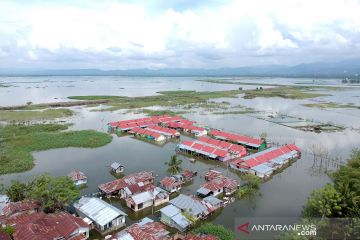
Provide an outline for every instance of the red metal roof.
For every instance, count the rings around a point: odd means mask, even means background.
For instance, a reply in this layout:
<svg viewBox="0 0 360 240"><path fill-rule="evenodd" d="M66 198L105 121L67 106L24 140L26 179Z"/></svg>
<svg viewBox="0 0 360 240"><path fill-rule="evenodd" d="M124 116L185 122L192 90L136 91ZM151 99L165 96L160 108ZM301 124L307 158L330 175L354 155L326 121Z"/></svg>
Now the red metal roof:
<svg viewBox="0 0 360 240"><path fill-rule="evenodd" d="M141 224L136 224L138 223L133 224L129 227L124 230L125 231L129 234L131 235L134 240L163 240L170 239L169 234L171 233L166 230L166 227L162 224L158 222L147 222L149 223Z"/></svg>
<svg viewBox="0 0 360 240"><path fill-rule="evenodd" d="M262 141L261 139L254 138L246 136L235 134L230 133L216 130L212 130L211 129L210 134L214 136L218 136L234 142L240 142L253 144L257 145L261 145Z"/></svg>
<svg viewBox="0 0 360 240"><path fill-rule="evenodd" d="M89 228L89 225L85 223L82 219L74 216L66 212L60 212L62 213L48 214L40 213L36 213L20 218L15 218L19 221L9 221L10 225L14 225L16 230L14 234L14 240L31 240L35 239L40 240L57 239L62 237L66 239L70 239L70 237L73 233L77 232L79 228Z"/></svg>
<svg viewBox="0 0 360 240"><path fill-rule="evenodd" d="M228 188L236 188L240 185L239 184L237 181L237 180L226 177L220 174L209 181L202 185L202 187L210 190L214 192L218 191L219 189Z"/></svg>
<svg viewBox="0 0 360 240"><path fill-rule="evenodd" d="M35 201L26 200L22 201L16 202L11 202L6 205L3 209L3 215L8 216L19 212L23 212L33 210L38 209L40 206L39 202Z"/></svg>
<svg viewBox="0 0 360 240"><path fill-rule="evenodd" d="M140 172L138 173L133 173L128 175L124 177L107 183L101 184L98 186L100 190L107 194L109 194L121 190L119 189L123 189L126 187L142 182L153 181L154 177L153 173L151 172Z"/></svg>
<svg viewBox="0 0 360 240"><path fill-rule="evenodd" d="M75 170L71 172L67 175L71 180L75 181L88 179L87 178L86 176L83 172Z"/></svg>

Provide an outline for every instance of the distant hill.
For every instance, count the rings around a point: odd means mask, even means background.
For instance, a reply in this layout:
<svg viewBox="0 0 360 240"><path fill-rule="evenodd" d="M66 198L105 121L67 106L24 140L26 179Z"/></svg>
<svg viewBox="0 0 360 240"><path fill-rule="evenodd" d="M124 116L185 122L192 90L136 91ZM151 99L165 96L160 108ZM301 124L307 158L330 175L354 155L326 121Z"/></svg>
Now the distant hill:
<svg viewBox="0 0 360 240"><path fill-rule="evenodd" d="M301 64L294 66L272 65L242 67L236 68L201 69L186 69L182 68L162 69L140 69L118 70L83 69L0 69L0 75L5 76L22 76L26 75L39 76L53 75L62 76L266 76L270 77L274 76L285 77L356 77L360 74L360 59L352 59L338 62L321 62Z"/></svg>

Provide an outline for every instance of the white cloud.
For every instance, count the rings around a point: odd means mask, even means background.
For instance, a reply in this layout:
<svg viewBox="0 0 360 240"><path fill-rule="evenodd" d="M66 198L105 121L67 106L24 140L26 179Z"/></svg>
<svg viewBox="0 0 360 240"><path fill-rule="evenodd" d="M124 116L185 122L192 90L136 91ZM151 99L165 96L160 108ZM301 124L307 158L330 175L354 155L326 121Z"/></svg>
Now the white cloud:
<svg viewBox="0 0 360 240"><path fill-rule="evenodd" d="M355 0L312 0L246 0L213 2L209 5L197 3L193 8L190 1L178 1L164 9L161 0L153 1L150 6L148 1L123 2L109 0L104 1L73 1L61 3L48 3L36 1L28 1L26 5L16 1L1 1L0 6L0 64L8 67L15 66L21 62L27 66L48 67L91 67L118 68L157 67L234 67L244 65L271 63L293 63L325 59L329 57L340 58L345 56L360 57L360 2Z"/></svg>

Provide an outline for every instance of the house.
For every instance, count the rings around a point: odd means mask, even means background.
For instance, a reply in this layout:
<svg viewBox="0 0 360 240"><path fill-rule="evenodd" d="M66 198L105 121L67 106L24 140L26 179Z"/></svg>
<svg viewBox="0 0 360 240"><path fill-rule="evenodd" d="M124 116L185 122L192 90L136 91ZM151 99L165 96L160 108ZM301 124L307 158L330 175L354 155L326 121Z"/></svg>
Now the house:
<svg viewBox="0 0 360 240"><path fill-rule="evenodd" d="M203 202L208 206L208 208L213 210L214 211L223 207L224 207L224 202L221 200L213 196L210 196L203 198Z"/></svg>
<svg viewBox="0 0 360 240"><path fill-rule="evenodd" d="M181 209L178 208L173 205L169 205L159 210L161 214L160 221L169 226L177 229L182 232L186 231L191 225L191 221L186 218L182 213Z"/></svg>
<svg viewBox="0 0 360 240"><path fill-rule="evenodd" d="M115 162L110 165L111 171L112 172L117 174L125 172L124 171L124 166L117 162Z"/></svg>
<svg viewBox="0 0 360 240"><path fill-rule="evenodd" d="M106 233L120 228L125 226L125 218L127 214L113 206L102 200L98 198L90 197L82 197L78 202L74 204L76 210L80 217L90 219L95 229L102 234L106 234Z"/></svg>
<svg viewBox="0 0 360 240"><path fill-rule="evenodd" d="M156 131L155 131L148 129L144 129L140 127L136 127L129 131L130 134L134 134L135 136L139 136L147 139L153 141L158 142L165 141L166 139L165 135L162 134Z"/></svg>
<svg viewBox="0 0 360 240"><path fill-rule="evenodd" d="M182 194L179 195L179 196L169 201L171 204L187 214L194 220L197 220L201 218L205 218L210 212L206 205L199 199L194 196L190 196Z"/></svg>
<svg viewBox="0 0 360 240"><path fill-rule="evenodd" d="M89 238L89 233L90 227L80 218L72 215L66 212L60 212L58 213L49 214L41 213L29 213L8 218L6 224L12 226L16 229L14 235L13 233L14 240L34 240L32 239L41 240L55 239L74 240L84 240Z"/></svg>
<svg viewBox="0 0 360 240"><path fill-rule="evenodd" d="M170 232L166 230L165 226L159 222L155 222L150 219L145 220L147 221L142 221L138 223L133 224L127 228L123 230L116 235L116 239L119 240L170 240Z"/></svg>
<svg viewBox="0 0 360 240"><path fill-rule="evenodd" d="M183 182L189 182L193 180L193 179L197 174L197 172L195 171L187 170L183 170L185 171L181 172L181 176L183 177Z"/></svg>
<svg viewBox="0 0 360 240"><path fill-rule="evenodd" d="M230 195L236 192L239 187L239 184L237 180L231 179L213 171L211 173L207 173L207 180L210 177L211 180L205 183L197 190L197 194L202 197L213 196L217 196L221 194ZM214 176L217 175L217 177Z"/></svg>
<svg viewBox="0 0 360 240"><path fill-rule="evenodd" d="M136 173L133 173L123 177L107 183L101 184L98 187L101 192L102 193L108 196L118 196L123 199L128 197L134 194L139 193L145 191L149 188L152 188L154 181L154 176L153 172L140 172Z"/></svg>
<svg viewBox="0 0 360 240"><path fill-rule="evenodd" d="M145 129L155 132L156 132L164 136L165 136L166 139L178 138L180 137L180 133L176 130L168 128L155 125L154 126L150 126Z"/></svg>
<svg viewBox="0 0 360 240"><path fill-rule="evenodd" d="M272 147L260 152L235 160L230 163L230 167L238 171L245 173L250 173L255 175L261 178L265 178L270 176L273 174L274 170L282 167L286 164L293 159L299 158L301 155L300 149L294 144L290 144L279 147Z"/></svg>
<svg viewBox="0 0 360 240"><path fill-rule="evenodd" d="M170 193L179 192L181 190L182 180L178 180L178 178L171 176L173 177L165 177L165 178L161 180L159 184L161 188L162 188Z"/></svg>
<svg viewBox="0 0 360 240"><path fill-rule="evenodd" d="M184 125L183 127L183 131L197 137L207 135L207 130L205 128L196 126L191 124L187 125Z"/></svg>
<svg viewBox="0 0 360 240"><path fill-rule="evenodd" d="M85 174L84 173L80 171L75 170L71 172L67 175L67 176L73 181L76 186L78 186L82 185L87 184L87 178Z"/></svg>
<svg viewBox="0 0 360 240"><path fill-rule="evenodd" d="M127 207L135 211L143 210L144 209L153 206L157 206L165 203L169 201L169 194L164 190L158 187L155 187L151 190L132 195L126 199L125 199Z"/></svg>
<svg viewBox="0 0 360 240"><path fill-rule="evenodd" d="M34 213L39 211L40 206L39 202L35 201L28 200L24 200L24 201L15 202L11 202L7 203L0 208L0 216L2 215L7 217L12 216L14 216L26 213Z"/></svg>
<svg viewBox="0 0 360 240"><path fill-rule="evenodd" d="M205 175L205 179L206 181L210 181L220 176L221 175L223 174L219 171L213 170L208 171Z"/></svg>
<svg viewBox="0 0 360 240"><path fill-rule="evenodd" d="M214 129L213 129L209 132L209 136L213 137L220 140L229 142L241 145L246 147L247 148L251 149L260 150L260 151L266 148L267 146L266 141L263 139L250 137L242 135L221 131Z"/></svg>

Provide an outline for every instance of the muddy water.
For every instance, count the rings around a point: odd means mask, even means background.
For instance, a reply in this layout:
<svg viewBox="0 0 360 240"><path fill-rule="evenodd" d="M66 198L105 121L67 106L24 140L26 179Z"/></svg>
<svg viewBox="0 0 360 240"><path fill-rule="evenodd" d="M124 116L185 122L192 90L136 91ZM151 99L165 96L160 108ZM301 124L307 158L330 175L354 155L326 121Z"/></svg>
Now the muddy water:
<svg viewBox="0 0 360 240"><path fill-rule="evenodd" d="M237 200L210 221L222 224L233 230L235 217L267 216L288 217L300 216L303 205L312 190L320 187L329 182L329 178L324 174L324 170L336 167L336 163L314 161L311 152L311 146L315 144L327 149L332 157L338 156L345 160L352 148L360 146L360 132L351 128L360 128L360 117L359 110L352 109L323 110L306 108L300 105L312 100L286 100L278 98L265 99L261 98L247 100L239 99L224 99L234 104L240 104L264 111L285 112L289 114L302 116L324 122L344 123L348 128L342 132L322 133L305 132L254 118L246 115L213 115L204 111L185 114L187 118L209 126L230 131L253 136L258 136L262 133L266 132L270 141L282 144L287 143L296 143L303 151L302 158L280 173L261 185L260 194L250 199ZM161 146L142 141L129 136L114 136L113 142L103 147L94 149L66 148L34 153L36 167L24 173L3 175L1 179L7 184L12 179L28 180L37 175L45 172L55 176L65 175L74 169L82 170L88 177L87 188L82 190L82 194L90 194L97 191L97 185L115 179L109 172L109 165L115 161L122 163L125 167L125 174L144 170L153 171L157 174L156 181L167 175L165 162L175 153L176 142L170 142ZM127 79L122 85L126 89L119 89L111 91L102 89L74 89L70 91L66 91L62 88L50 90L48 95L30 93L22 90L26 96L16 102L4 102L7 97L0 95L1 105L18 104L24 100L43 101L51 99L55 96L62 97L70 95L109 94L148 95L160 90L188 89L205 90L235 89L239 86L214 84L193 81L197 79L177 79L180 83L174 86L173 79ZM74 124L71 129L93 129L106 132L106 122L143 116L120 111L112 112L93 112L86 108L74 107L77 115L67 120ZM237 175L213 162L205 161L198 161L192 164L183 156L178 156L184 160L183 167L198 171L199 175L191 185L184 187L182 193L195 193L197 188L204 182L203 175L209 168L215 168L230 176L239 179ZM151 213L151 209L146 212L141 212L137 214L130 214L130 223ZM15 88L1 91L9 91L7 96L12 96L18 90ZM336 91L330 98L336 101L336 94L339 93L339 100L344 93ZM100 78L99 82L108 84L114 80ZM118 202L111 202L125 211L131 213ZM55 78L57 84L64 84L59 80L67 78ZM82 79L81 83L70 84L92 84ZM137 86L145 86L138 93ZM357 95L356 91L352 90L351 95ZM359 98L353 97L354 103ZM26 84L32 86L38 83ZM40 90L45 92L50 89Z"/></svg>

